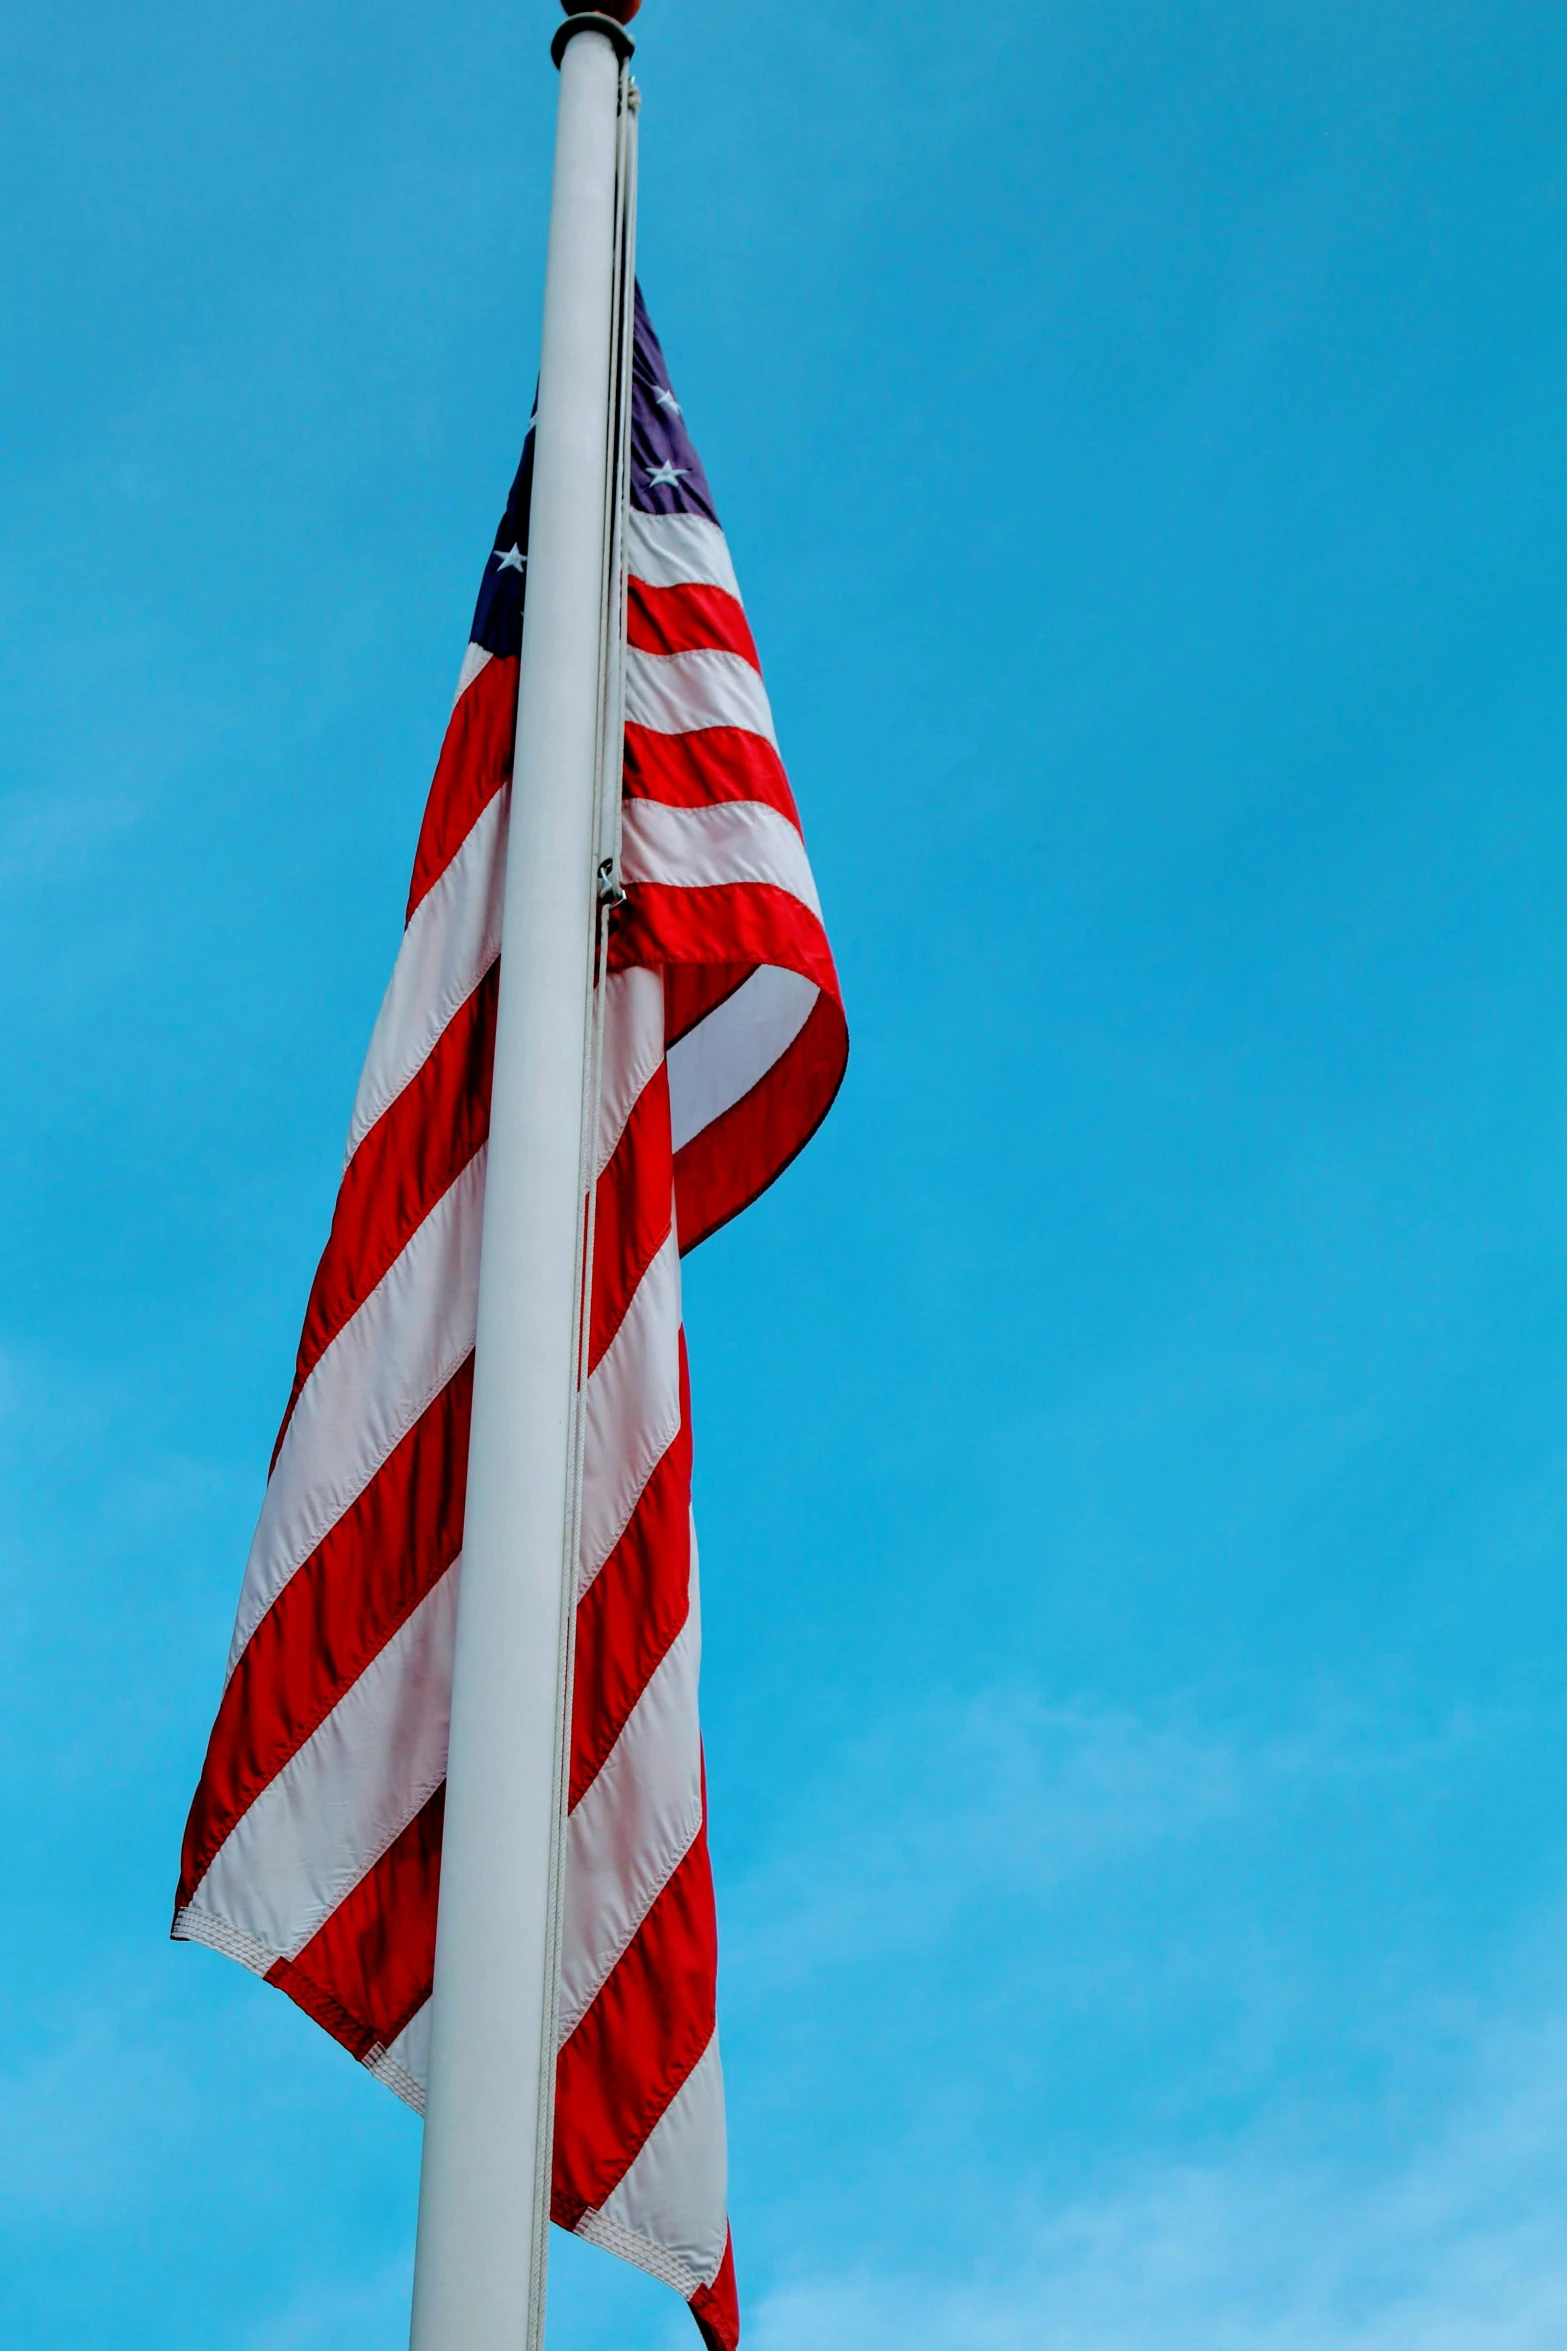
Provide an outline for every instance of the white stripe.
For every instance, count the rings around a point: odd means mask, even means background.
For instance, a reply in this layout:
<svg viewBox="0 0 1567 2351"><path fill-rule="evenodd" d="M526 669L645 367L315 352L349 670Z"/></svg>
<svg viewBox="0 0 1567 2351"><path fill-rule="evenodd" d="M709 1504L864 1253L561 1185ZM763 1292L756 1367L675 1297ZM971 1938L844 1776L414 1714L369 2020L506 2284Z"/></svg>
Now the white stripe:
<svg viewBox="0 0 1567 2351"><path fill-rule="evenodd" d="M570 1815L567 1830L558 2037L561 2046L569 2038L702 1829L702 1764L697 1705L700 1656L700 1620L694 1576L687 1622L646 1686L600 1773Z"/></svg>
<svg viewBox="0 0 1567 2351"><path fill-rule="evenodd" d="M371 2053L366 2062L368 2070L418 2111L423 2113L429 2073L429 2055L433 2002L427 1999L401 2033L385 2048Z"/></svg>
<svg viewBox="0 0 1567 2351"><path fill-rule="evenodd" d="M763 802L730 802L681 809L645 799L628 799L623 812L622 869L625 882L692 888L765 882L796 897L820 920L821 910L803 841L793 823Z"/></svg>
<svg viewBox="0 0 1567 2351"><path fill-rule="evenodd" d="M753 1089L786 1052L808 1020L820 993L815 983L798 974L764 965L669 1050L668 1061L674 1151L678 1150Z"/></svg>
<svg viewBox="0 0 1567 2351"><path fill-rule="evenodd" d="M435 1206L384 1277L318 1360L298 1399L269 1485L247 1563L229 1661L230 1674L259 1621L292 1577L463 1363L474 1345L486 1151L482 1149Z"/></svg>
<svg viewBox="0 0 1567 2351"><path fill-rule="evenodd" d="M192 1898L192 1908L215 1914L280 1958L294 1958L422 1808L445 1777L459 1567L455 1563L356 1681L315 1733L254 1801L225 1841Z"/></svg>
<svg viewBox="0 0 1567 2351"><path fill-rule="evenodd" d="M490 800L441 878L420 902L407 926L367 1054L349 1129L345 1165L370 1129L422 1067L439 1038L500 952L509 798L509 786Z"/></svg>
<svg viewBox="0 0 1567 2351"><path fill-rule="evenodd" d="M453 700L454 709L471 683L489 663L493 657L489 650L470 641L464 656Z"/></svg>
<svg viewBox="0 0 1567 2351"><path fill-rule="evenodd" d="M680 1430L679 1342L681 1299L678 1237L674 1228L646 1270L621 1325L587 1384L579 1595L586 1592L619 1539L652 1472Z"/></svg>
<svg viewBox="0 0 1567 2351"><path fill-rule="evenodd" d="M610 1160L639 1098L664 1058L665 1005L662 970L636 967L612 975L605 984L603 1062L597 1134L595 1176L601 1174Z"/></svg>
<svg viewBox="0 0 1567 2351"><path fill-rule="evenodd" d="M630 647L626 654L625 707L626 721L671 736L717 727L738 728L765 738L776 750L776 736L769 700L759 672L739 655L707 647L673 654L653 654Z"/></svg>
<svg viewBox="0 0 1567 2351"><path fill-rule="evenodd" d="M692 584L717 586L740 601L738 585L724 535L717 526L696 515L650 515L633 510L628 518L628 569L653 589Z"/></svg>
<svg viewBox="0 0 1567 2351"><path fill-rule="evenodd" d="M717 2280L727 2245L727 2142L723 2077L716 2032L703 2056L664 2113L623 2178L601 2209L579 2221L577 2233L633 2260L640 2259L633 2247L616 2241L621 2232L683 2265L692 2280L671 2279L686 2295ZM661 2275L663 2264L643 2257L639 2264Z"/></svg>

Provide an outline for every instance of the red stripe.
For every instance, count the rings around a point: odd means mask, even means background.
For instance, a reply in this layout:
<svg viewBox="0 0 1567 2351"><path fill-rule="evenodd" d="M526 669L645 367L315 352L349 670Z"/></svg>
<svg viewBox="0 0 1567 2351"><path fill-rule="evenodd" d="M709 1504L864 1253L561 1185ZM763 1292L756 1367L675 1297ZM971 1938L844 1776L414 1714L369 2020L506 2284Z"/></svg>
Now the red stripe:
<svg viewBox="0 0 1567 2351"><path fill-rule="evenodd" d="M415 860L407 910L409 918L458 852L479 815L511 776L519 661L514 657L493 657L461 694L449 722L427 803Z"/></svg>
<svg viewBox="0 0 1567 2351"><path fill-rule="evenodd" d="M743 608L736 598L717 586L689 583L658 589L632 575L628 584L628 647L658 655L711 648L735 653L760 672L760 662Z"/></svg>
<svg viewBox="0 0 1567 2351"><path fill-rule="evenodd" d="M445 1792L443 1785L293 1961L278 1961L266 1979L282 1989L360 2059L394 2040L429 1997L432 1989L437 1903Z"/></svg>
<svg viewBox="0 0 1567 2351"><path fill-rule="evenodd" d="M589 1357L590 1373L598 1364L615 1335L648 1267L668 1236L672 1219L672 1153L667 1066L661 1063L639 1097L596 1188Z"/></svg>
<svg viewBox="0 0 1567 2351"><path fill-rule="evenodd" d="M731 965L674 965L666 967L664 977L666 1051L753 976L754 965L739 963Z"/></svg>
<svg viewBox="0 0 1567 2351"><path fill-rule="evenodd" d="M362 1140L343 1176L330 1234L313 1283L297 1356L293 1386L273 1454L274 1467L297 1399L320 1357L386 1274L425 1219L488 1138L499 969L495 964L450 1022L418 1072Z"/></svg>
<svg viewBox="0 0 1567 2351"><path fill-rule="evenodd" d="M654 1905L631 1944L558 2056L552 2218L572 2230L585 2212L603 2205L704 2053L714 2031L717 1940L710 1862L704 1828Z"/></svg>
<svg viewBox="0 0 1567 2351"><path fill-rule="evenodd" d="M848 1050L847 1028L836 998L822 993L798 1036L754 1089L695 1135L675 1157L675 1189L681 1253L686 1253L756 1199L803 1149L829 1111L844 1076Z"/></svg>
<svg viewBox="0 0 1567 2351"><path fill-rule="evenodd" d="M570 1807L575 1808L602 1768L657 1667L688 1620L690 1604L690 1513L692 1448L688 1367L683 1330L680 1337L681 1428L654 1470L621 1537L580 1602L577 1614L571 1741Z"/></svg>
<svg viewBox="0 0 1567 2351"><path fill-rule="evenodd" d="M801 973L837 1001L841 992L821 922L804 903L773 884L746 883L685 887L639 882L628 885L626 906L620 908L610 942L610 968L665 964L773 966Z"/></svg>
<svg viewBox="0 0 1567 2351"><path fill-rule="evenodd" d="M625 730L624 794L627 799L647 798L674 806L692 808L732 802L762 802L777 810L799 829L797 808L779 754L763 736L735 727L708 727L681 734L667 734L629 722Z"/></svg>
<svg viewBox="0 0 1567 2351"><path fill-rule="evenodd" d="M256 1627L223 1694L185 1836L179 1901L188 1900L236 1822L310 1736L454 1561L462 1544L472 1380L471 1356L276 1598Z"/></svg>
<svg viewBox="0 0 1567 2351"><path fill-rule="evenodd" d="M700 2290L691 2300L690 2305L708 2351L737 2351L740 2339L740 2318L731 2234L727 2241L723 2262L712 2286Z"/></svg>

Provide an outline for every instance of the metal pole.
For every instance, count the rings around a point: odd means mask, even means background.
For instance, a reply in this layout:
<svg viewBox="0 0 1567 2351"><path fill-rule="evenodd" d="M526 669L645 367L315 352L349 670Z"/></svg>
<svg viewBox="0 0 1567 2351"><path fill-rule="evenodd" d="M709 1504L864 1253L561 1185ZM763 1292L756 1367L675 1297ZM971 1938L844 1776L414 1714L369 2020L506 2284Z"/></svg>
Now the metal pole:
<svg viewBox="0 0 1567 2351"><path fill-rule="evenodd" d="M582 1156L594 931L608 437L611 423L619 119L629 41L617 24L599 16L562 28L558 124L545 293L533 500L482 1253L475 1373L411 2335L412 2351L542 2351L554 2078L566 1690L575 1581L575 1434L584 1190Z"/></svg>

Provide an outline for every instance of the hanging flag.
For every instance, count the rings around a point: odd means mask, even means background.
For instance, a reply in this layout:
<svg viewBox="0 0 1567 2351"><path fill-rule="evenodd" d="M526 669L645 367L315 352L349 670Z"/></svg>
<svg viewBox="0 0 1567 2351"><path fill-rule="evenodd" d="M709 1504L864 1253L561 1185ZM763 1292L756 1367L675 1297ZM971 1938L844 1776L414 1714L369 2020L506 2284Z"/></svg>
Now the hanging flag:
<svg viewBox="0 0 1567 2351"><path fill-rule="evenodd" d="M716 2026L717 1945L697 1704L700 1622L679 1256L754 1200L804 1145L830 1106L847 1062L847 1026L803 840L724 536L639 292L634 350L622 883L602 988L603 1071L596 1151L579 1593L569 1767L552 2206L555 2221L660 2277L688 2299L708 2344L734 2351L740 2328L727 2221L724 2103ZM415 857L405 933L359 1086L332 1230L311 1291L290 1395L243 1584L225 1688L185 1837L173 1934L226 1952L279 1986L411 2106L423 2108L457 1588L460 1565L505 859L533 455L531 432L488 565Z"/></svg>

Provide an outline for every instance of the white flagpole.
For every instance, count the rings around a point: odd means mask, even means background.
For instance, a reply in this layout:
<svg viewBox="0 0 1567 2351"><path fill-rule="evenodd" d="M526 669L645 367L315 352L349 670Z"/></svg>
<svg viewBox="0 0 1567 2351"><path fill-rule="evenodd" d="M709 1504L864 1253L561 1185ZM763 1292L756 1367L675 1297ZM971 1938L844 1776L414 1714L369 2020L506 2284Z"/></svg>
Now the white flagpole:
<svg viewBox="0 0 1567 2351"><path fill-rule="evenodd" d="M584 1193L583 1148L600 836L598 801L616 304L618 179L629 38L609 16L582 15L561 26L554 49L561 70L482 1254L473 1403L411 2336L412 2351L542 2351L554 2080L567 1683L576 1575L577 1388Z"/></svg>

